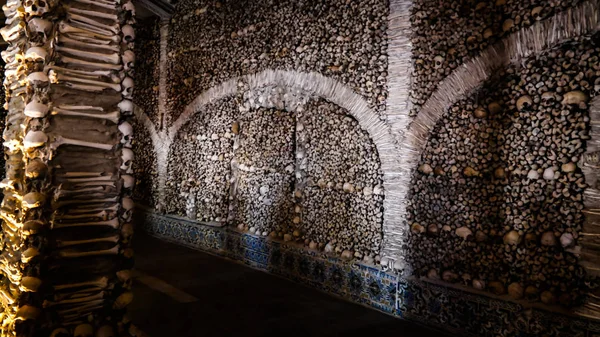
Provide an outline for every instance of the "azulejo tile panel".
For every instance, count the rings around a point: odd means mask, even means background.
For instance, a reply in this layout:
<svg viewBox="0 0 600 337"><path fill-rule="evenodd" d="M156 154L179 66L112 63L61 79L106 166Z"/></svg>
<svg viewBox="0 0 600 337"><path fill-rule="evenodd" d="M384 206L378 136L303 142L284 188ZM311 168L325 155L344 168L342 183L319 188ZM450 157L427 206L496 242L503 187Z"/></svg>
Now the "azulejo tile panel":
<svg viewBox="0 0 600 337"><path fill-rule="evenodd" d="M565 315L534 308L526 308L518 304L414 279L403 279L394 274L383 271L375 267L343 260L290 244L273 241L266 238L240 233L232 229L208 226L178 218L160 215L145 211L137 211L138 223L146 233L159 238L235 260L254 268L285 277L294 281L314 287L320 290L398 317L414 321L461 336L486 337L511 336L528 337L538 336L559 337L600 337L600 321Z"/></svg>

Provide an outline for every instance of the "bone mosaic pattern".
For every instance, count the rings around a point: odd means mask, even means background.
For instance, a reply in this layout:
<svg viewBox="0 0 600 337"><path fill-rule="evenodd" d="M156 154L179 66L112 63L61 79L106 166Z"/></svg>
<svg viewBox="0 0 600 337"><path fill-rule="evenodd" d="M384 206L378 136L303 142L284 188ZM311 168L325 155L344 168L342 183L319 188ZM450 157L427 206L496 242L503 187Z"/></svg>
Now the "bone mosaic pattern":
<svg viewBox="0 0 600 337"><path fill-rule="evenodd" d="M207 106L206 111L192 120L182 128L174 142L169 162L168 183L166 212L200 221L213 222L223 222L227 219L229 194L233 155L234 134L232 128L238 114L236 105L232 96L217 101Z"/></svg>
<svg viewBox="0 0 600 337"><path fill-rule="evenodd" d="M133 255L131 248L133 201L130 197L134 184L131 167L133 156L131 149L132 128L127 120L133 113L132 101L134 55L132 51L135 34L131 25L135 22L133 4L128 1L75 1L69 2L30 0L8 0L3 8L6 16L6 25L0 32L9 46L1 55L6 64L4 84L8 109L3 142L7 165L6 179L2 182L4 194L0 215L2 219L1 296L2 310L0 336L115 336L134 336L138 333L125 316L125 308L132 300L130 271Z"/></svg>
<svg viewBox="0 0 600 337"><path fill-rule="evenodd" d="M148 22L139 22L136 27L137 41L134 52L138 55L143 55L143 62L139 62L136 66L136 85L133 92L133 100L148 116L152 120L159 124L160 121L158 108L159 106L158 94L159 89L160 57L160 42L159 21L155 20Z"/></svg>
<svg viewBox="0 0 600 337"><path fill-rule="evenodd" d="M380 169L379 155L375 146L369 139L369 135L358 127L358 122L337 106L321 99L312 101L299 113L298 133L303 137L298 137L303 144L303 179L305 179L302 198L300 203L302 218L300 229L306 238L322 248L332 249L340 253L344 251L353 251L357 259L367 258L372 261L379 253L381 246L381 238L383 218L383 179Z"/></svg>
<svg viewBox="0 0 600 337"><path fill-rule="evenodd" d="M400 278L395 274L382 271L372 265L345 261L316 250L307 250L298 245L278 242L225 228L217 228L154 213L138 211L139 223L147 233L156 237L238 261L250 267L275 274L397 317L432 326L460 336L500 336L504 337L521 336L548 336L555 337L570 336L597 337L600 333L600 325L597 320L573 317L563 312L539 309L527 302L516 302L507 298L493 297L463 289L451 288L412 278Z"/></svg>
<svg viewBox="0 0 600 337"><path fill-rule="evenodd" d="M415 247L429 247L425 249L415 249L411 261L418 274L453 282L459 282L500 294L507 292L515 298L539 299L547 304L557 302L568 306L580 303L588 288L584 286L584 270L577 263L577 240L581 234L583 218L583 193L586 186L583 174L576 165L584 151L584 141L588 138L588 101L598 93L594 87L599 49L595 37L581 37L526 60L522 66L512 66L497 74L499 80L491 80L470 98L456 102L438 123L422 156L419 171L415 177L410 221L412 234L409 243ZM598 286L596 281L588 281L588 286L594 288Z"/></svg>
<svg viewBox="0 0 600 337"><path fill-rule="evenodd" d="M335 79L354 89L369 101L370 106L383 112L387 94L385 88L387 73L387 46L385 36L387 24L388 0L355 1L351 2L341 0L323 1L224 1L220 2L184 0L178 3L173 17L170 37L169 56L172 60L169 64L169 87L168 102L174 120L186 105L202 92L229 79L270 69L292 70L306 72L318 72Z"/></svg>
<svg viewBox="0 0 600 337"><path fill-rule="evenodd" d="M412 38L413 52L413 72L411 98L413 105L411 112L415 116L440 82L453 71L499 40L568 8L573 8L584 1L578 0L534 0L516 1L506 0L484 1L454 1L414 0L412 10L411 21L414 33Z"/></svg>
<svg viewBox="0 0 600 337"><path fill-rule="evenodd" d="M322 98L341 107L343 111L355 119L357 123L351 123L355 129L359 128L366 132L377 151L381 168L375 171L383 173L383 190L389 191L389 196L383 200L388 205L384 208L383 221L384 233L391 233L387 236L388 248L400 248L402 230L399 226L400 219L393 217L397 213L398 203L393 201L398 187L393 178L395 174L394 164L398 159L394 142L385 125L373 110L368 108L366 101L339 82L318 74L268 70L263 72L230 80L206 91L187 107L183 114L167 128L161 131L157 131L151 120L140 109L136 109L136 115L150 135L145 144L140 146L144 148L152 147L157 157L157 167L147 167L140 172L158 170L158 188L154 190L158 195L158 209L166 203L166 196L168 157L175 138L183 126L203 112L208 104L227 97L235 97L240 102L237 107L243 114L261 107L270 109L283 110L288 114L301 108L308 102L309 98ZM308 246L314 238L302 237L302 232L285 232L268 233L282 238L287 234L290 239L305 240ZM373 163L366 159L363 164L373 172ZM349 133L359 135L364 142L366 138L364 133L352 131ZM297 181L302 181L302 170L296 170ZM373 145L367 144L365 148L373 155ZM302 152L299 148L300 144L296 140L296 156ZM364 258L379 258L374 254L365 254ZM240 130L240 124L233 124L232 133L236 129ZM264 233L269 231L257 228L253 228L258 233ZM284 165L286 172L292 173L293 168ZM371 237L371 241L378 241L372 233L365 233ZM372 182L365 182L356 185L366 186ZM241 228L252 229L244 224ZM294 144L279 144L284 147ZM353 256L352 250L345 253ZM372 187L379 195L380 190ZM235 166L246 169L234 162ZM232 178L236 177L237 167ZM314 241L313 245L321 243ZM365 253L359 251L359 256ZM262 133L268 132L261 129ZM297 164L300 159L296 158ZM141 181L145 178L140 176Z"/></svg>

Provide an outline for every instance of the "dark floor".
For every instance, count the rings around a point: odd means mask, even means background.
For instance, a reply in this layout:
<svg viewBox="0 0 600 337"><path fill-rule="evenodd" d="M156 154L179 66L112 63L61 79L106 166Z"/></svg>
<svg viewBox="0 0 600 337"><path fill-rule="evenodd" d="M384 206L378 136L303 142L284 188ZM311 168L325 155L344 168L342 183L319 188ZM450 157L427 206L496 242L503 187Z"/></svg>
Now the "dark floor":
<svg viewBox="0 0 600 337"><path fill-rule="evenodd" d="M136 240L136 268L138 273L134 289L137 297L129 310L134 323L151 337L241 336L245 337L264 336L354 336L360 334L371 337L378 336L411 337L445 336L442 334L327 295L316 290L223 259L158 240L147 236L137 235Z"/></svg>

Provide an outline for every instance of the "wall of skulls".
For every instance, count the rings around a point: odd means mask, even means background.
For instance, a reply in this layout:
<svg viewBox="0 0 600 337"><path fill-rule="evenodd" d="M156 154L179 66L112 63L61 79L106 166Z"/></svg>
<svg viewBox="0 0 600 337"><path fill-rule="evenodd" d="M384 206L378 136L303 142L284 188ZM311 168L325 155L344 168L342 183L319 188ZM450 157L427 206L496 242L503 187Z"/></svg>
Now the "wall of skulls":
<svg viewBox="0 0 600 337"><path fill-rule="evenodd" d="M455 69L501 39L541 20L548 18L564 9L573 7L582 2L581 0L486 0L450 1L414 0L411 21L414 33L411 40L413 47L413 71L411 96L412 108L411 113L415 116L440 82Z"/></svg>
<svg viewBox="0 0 600 337"><path fill-rule="evenodd" d="M386 42L385 38L389 1L383 0L356 1L334 0L322 1L310 0L297 2L293 0L277 1L234 1L199 1L185 0L178 3L171 24L169 39L169 70L168 104L173 119L177 118L185 106L199 94L209 88L231 78L268 69L280 69L302 71L314 71L343 82L368 99L371 105L383 111L387 94L385 88L387 72Z"/></svg>
<svg viewBox="0 0 600 337"><path fill-rule="evenodd" d="M558 303L569 306L579 303L591 284L584 284L585 273L576 256L584 218L583 192L586 187L584 176L576 164L581 159L589 133L589 102L600 90L598 36L589 36L576 39L528 59L521 65L502 70L479 91L453 105L438 123L429 140L413 182L409 223L411 227L409 242L411 250L410 260L418 274L487 290L499 295L507 294L516 299L540 300L548 304Z"/></svg>
<svg viewBox="0 0 600 337"><path fill-rule="evenodd" d="M155 130L151 131L138 120L139 135L136 139L138 181L136 195L140 202L172 215L212 224L225 224L253 233L302 242L308 246L373 259L378 255L382 240L383 200L381 166L375 144L348 111L324 100L308 98L309 105L298 110L260 104L247 109L242 107L249 98L241 86L238 93L212 101L183 125L170 144L164 203L160 204L156 148L151 138L172 126L193 100L206 91L232 78L271 69L321 73L342 83L361 95L382 118L385 111L387 66L385 33L387 28L388 1L376 0L356 2L340 1L187 1L179 2L167 27L157 22L142 22L139 32L139 54L144 56L136 72L141 79L134 94L136 104L153 123ZM165 48L165 68L161 69L161 48ZM164 88L160 81L161 71L165 75Z"/></svg>

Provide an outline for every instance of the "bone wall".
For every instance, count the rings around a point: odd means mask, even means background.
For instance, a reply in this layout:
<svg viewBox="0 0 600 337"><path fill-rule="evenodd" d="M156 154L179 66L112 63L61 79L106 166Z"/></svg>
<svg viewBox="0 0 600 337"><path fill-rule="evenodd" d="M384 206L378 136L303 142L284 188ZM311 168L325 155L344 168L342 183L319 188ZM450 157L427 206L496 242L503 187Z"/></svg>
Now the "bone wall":
<svg viewBox="0 0 600 337"><path fill-rule="evenodd" d="M600 52L596 35L576 39L526 60L522 66L512 66L497 73L498 78L489 80L483 88L453 105L438 123L422 156L419 170L414 177L409 221L412 233L408 241L414 248L410 259L418 274L432 278L440 278L519 299L524 298L549 304L560 303L567 306L579 304L588 290L597 287L597 282L587 280L585 270L578 263L579 249L578 240L582 234L585 181L583 174L577 165L585 149L585 142L589 137L589 101L598 94L598 59Z"/></svg>
<svg viewBox="0 0 600 337"><path fill-rule="evenodd" d="M198 1L185 0L178 3L171 24L169 39L169 72L168 103L173 120L179 115L185 105L205 90L235 76L258 72L265 69L281 69L301 71L315 71L334 78L353 88L368 99L371 105L382 111L387 93L385 89L387 61L385 54L387 46L385 36L389 3L385 0L353 1L334 0L322 1Z"/></svg>
<svg viewBox="0 0 600 337"><path fill-rule="evenodd" d="M1 55L6 64L4 68L4 86L8 109L3 136L4 155L7 161L6 177L2 181L4 196L0 210L1 225L0 288L0 336L137 336L137 332L125 315L126 307L132 300L130 270L134 261L131 247L133 202L131 195L134 186L132 145L133 131L128 119L134 114L132 101L134 56L133 51L135 11L130 1L75 1L8 0L3 8L7 21L0 33L9 46Z"/></svg>
<svg viewBox="0 0 600 337"><path fill-rule="evenodd" d="M413 47L413 65L411 98L412 106L411 113L415 115L437 87L438 83L459 66L499 40L535 23L582 2L578 0L533 0L451 1L417 0L413 2L411 21L414 33L411 40Z"/></svg>

